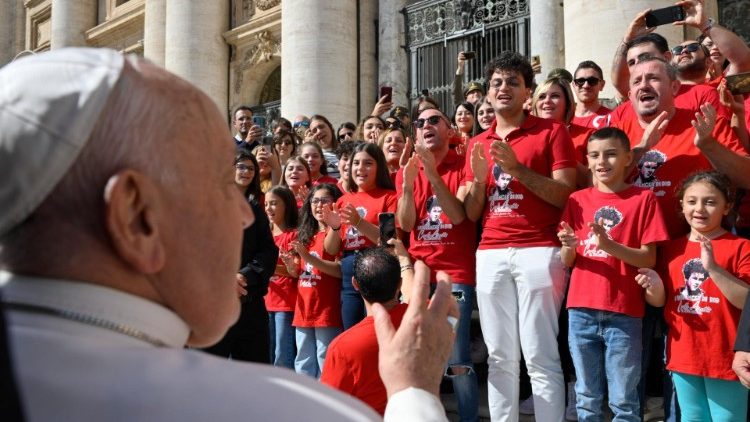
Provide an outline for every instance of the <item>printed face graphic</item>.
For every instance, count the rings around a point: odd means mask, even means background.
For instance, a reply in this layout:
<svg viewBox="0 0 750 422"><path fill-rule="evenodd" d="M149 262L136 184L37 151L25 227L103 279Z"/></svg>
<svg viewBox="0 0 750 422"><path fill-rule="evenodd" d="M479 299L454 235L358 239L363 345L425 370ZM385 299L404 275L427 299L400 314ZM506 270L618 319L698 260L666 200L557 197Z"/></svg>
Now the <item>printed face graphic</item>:
<svg viewBox="0 0 750 422"><path fill-rule="evenodd" d="M439 205L435 205L430 209L429 214L429 220L432 222L436 222L440 221L440 217L442 213L442 209Z"/></svg>
<svg viewBox="0 0 750 422"><path fill-rule="evenodd" d="M656 162L648 161L644 162L641 168L641 173L644 178L649 178L653 177L655 173L659 166Z"/></svg>
<svg viewBox="0 0 750 422"><path fill-rule="evenodd" d="M508 188L509 184L512 180L512 176L509 174L504 172L501 167L495 165L493 168L493 173L495 180L496 185L502 192Z"/></svg>
<svg viewBox="0 0 750 422"><path fill-rule="evenodd" d="M607 232L609 232L616 224L613 220L604 218L602 220L602 224L606 231Z"/></svg>
<svg viewBox="0 0 750 422"><path fill-rule="evenodd" d="M687 287L691 291L697 291L705 280L705 274L700 272L692 272L686 282Z"/></svg>

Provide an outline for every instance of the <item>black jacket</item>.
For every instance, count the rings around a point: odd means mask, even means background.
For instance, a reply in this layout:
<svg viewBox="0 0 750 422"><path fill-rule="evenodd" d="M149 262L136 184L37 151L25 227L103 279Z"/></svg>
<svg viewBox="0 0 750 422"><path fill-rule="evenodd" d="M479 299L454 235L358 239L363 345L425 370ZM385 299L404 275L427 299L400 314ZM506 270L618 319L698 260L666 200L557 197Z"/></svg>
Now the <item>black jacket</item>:
<svg viewBox="0 0 750 422"><path fill-rule="evenodd" d="M750 352L750 300L746 299L744 307L738 328L736 340L734 348L735 351L743 351Z"/></svg>
<svg viewBox="0 0 750 422"><path fill-rule="evenodd" d="M269 221L263 209L256 200L250 200L249 202L255 217L254 223L244 230L241 265L239 272L246 278L248 295L247 300L261 299L267 292L270 277L274 274L279 252L274 242L270 227Z"/></svg>

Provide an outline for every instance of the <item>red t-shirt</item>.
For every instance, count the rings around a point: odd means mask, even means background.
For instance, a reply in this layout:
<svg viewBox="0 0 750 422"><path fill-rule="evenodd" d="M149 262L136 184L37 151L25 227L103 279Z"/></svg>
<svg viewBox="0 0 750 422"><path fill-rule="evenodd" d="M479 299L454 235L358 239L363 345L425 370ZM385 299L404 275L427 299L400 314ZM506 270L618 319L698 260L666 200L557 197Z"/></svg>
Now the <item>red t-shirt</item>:
<svg viewBox="0 0 750 422"><path fill-rule="evenodd" d="M341 279L329 275L309 264L302 259L300 263L300 270L298 280L297 298L292 325L296 327L342 327L340 297ZM320 231L315 237L307 249L311 254L327 261L334 261L335 257L327 253L324 248L325 231Z"/></svg>
<svg viewBox="0 0 750 422"><path fill-rule="evenodd" d="M569 134L564 125L552 120L527 115L521 127L507 135L506 139L502 140L495 132L497 121L493 122L487 131L471 139L467 151L472 151L475 143L481 143L489 166L487 179L486 200L483 215L483 231L479 249L487 249L511 247L559 246L556 230L561 210L538 197L519 182L506 173L490 159L490 144L495 140L506 141L512 148L521 164L543 176L551 178L553 171L576 167L574 148ZM465 162L465 182L471 182L474 177L469 160Z"/></svg>
<svg viewBox="0 0 750 422"><path fill-rule="evenodd" d="M416 215L415 225L410 233L409 253L416 259L423 260L432 271L443 270L451 276L454 283L475 285L475 263L476 231L475 224L467 218L455 226L440 208L429 181L422 167L415 180L413 192ZM465 158L457 155L454 150L450 150L437 168L438 172L450 191L455 195L460 186L464 184ZM396 183L398 197L402 195L403 171L399 170Z"/></svg>
<svg viewBox="0 0 750 422"><path fill-rule="evenodd" d="M692 114L700 111L700 106L705 103L709 103L717 110L717 114L727 119L731 119L731 111L721 104L718 93L715 88L705 84L692 85L682 84L674 98L674 107L690 110ZM612 111L609 117L610 125L615 126L614 122L638 117L630 101L628 100L622 103Z"/></svg>
<svg viewBox="0 0 750 422"><path fill-rule="evenodd" d="M579 240L576 250L576 258L571 277L567 301L567 308L587 308L614 312L640 318L644 315L644 292L634 279L637 274L637 268L622 261L597 248L594 243L588 224L603 218L605 227L609 227L608 234L611 239L627 247L635 248L669 239L662 214L653 192L647 189L632 186L619 193L604 193L593 187L574 192L569 198L561 218L573 228Z"/></svg>
<svg viewBox="0 0 750 422"><path fill-rule="evenodd" d="M576 159L580 163L587 166L587 143L590 136L597 129L578 125L573 123L568 126L568 130L574 146Z"/></svg>
<svg viewBox="0 0 750 422"><path fill-rule="evenodd" d="M692 375L729 380L739 380L732 369L733 351L741 310L730 304L703 268L700 260L701 250L699 243L690 241L684 236L665 244L662 250L663 259L660 274L663 278L666 297L665 318L668 325L667 348L667 369ZM745 283L750 283L750 241L727 233L711 241L717 264Z"/></svg>
<svg viewBox="0 0 750 422"><path fill-rule="evenodd" d="M580 126L588 128L597 129L603 128L608 126L607 116L612 110L602 105L601 104L594 114L588 116L582 117L573 116L571 123Z"/></svg>
<svg viewBox="0 0 750 422"><path fill-rule="evenodd" d="M661 138L652 149L644 153L635 170L635 185L652 189L656 195L665 215L670 238L675 238L687 232L688 227L683 217L677 218L679 202L675 195L676 190L682 180L692 173L702 170L712 170L712 165L694 144L695 130L690 122L694 117L694 113L684 109L676 109ZM725 119L717 117L716 126L713 132L714 138L728 149L741 155L747 155L734 132ZM612 121L612 125L625 131L632 144L639 143L644 131L634 114L633 117L622 121Z"/></svg>
<svg viewBox="0 0 750 422"><path fill-rule="evenodd" d="M379 361L378 357L379 349L374 327L374 320L372 316L368 316L357 324L335 338L328 347L320 381L332 387L355 397L364 402L383 415L387 404L387 393L378 370ZM393 325L398 328L407 308L407 304L398 304L389 311Z"/></svg>
<svg viewBox="0 0 750 422"><path fill-rule="evenodd" d="M297 288L297 279L288 276L275 274L269 279L268 292L264 298L266 309L272 312L293 312L296 304ZM290 244L297 239L297 229L291 229L274 236L274 241L280 252L287 252L291 250ZM277 266L284 266L283 260L279 257L277 260Z"/></svg>
<svg viewBox="0 0 750 422"><path fill-rule="evenodd" d="M330 176L325 175L321 175L318 179L312 181L312 185L315 186L326 183L334 185L338 185L338 179L336 179Z"/></svg>
<svg viewBox="0 0 750 422"><path fill-rule="evenodd" d="M396 191L379 188L375 188L369 191L362 191L346 193L337 201L338 208L342 208L348 204L353 205L364 220L377 226L379 225L378 214L384 212L396 212L397 198ZM343 224L339 233L342 239L342 250L347 251L364 249L375 245L353 225Z"/></svg>

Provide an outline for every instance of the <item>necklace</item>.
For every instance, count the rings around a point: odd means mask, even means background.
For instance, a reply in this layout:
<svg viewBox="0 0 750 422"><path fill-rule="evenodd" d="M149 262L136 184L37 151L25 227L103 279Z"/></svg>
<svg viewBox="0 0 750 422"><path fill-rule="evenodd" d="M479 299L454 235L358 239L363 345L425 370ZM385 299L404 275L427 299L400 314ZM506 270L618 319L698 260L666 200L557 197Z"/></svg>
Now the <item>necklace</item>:
<svg viewBox="0 0 750 422"><path fill-rule="evenodd" d="M105 329L125 335L151 344L157 347L169 347L166 343L142 331L129 326L89 315L40 305L23 304L10 302L6 302L5 307L9 309L34 313L53 316Z"/></svg>

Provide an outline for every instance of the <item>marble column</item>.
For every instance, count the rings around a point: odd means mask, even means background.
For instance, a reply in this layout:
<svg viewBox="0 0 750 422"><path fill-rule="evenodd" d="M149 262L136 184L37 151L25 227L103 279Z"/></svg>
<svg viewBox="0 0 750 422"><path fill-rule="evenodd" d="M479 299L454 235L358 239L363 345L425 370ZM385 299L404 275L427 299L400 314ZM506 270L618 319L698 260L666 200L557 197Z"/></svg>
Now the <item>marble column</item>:
<svg viewBox="0 0 750 422"><path fill-rule="evenodd" d="M17 19L16 18L16 13L22 13L24 9L16 10L16 0L0 0L0 67L10 62L17 53L15 40Z"/></svg>
<svg viewBox="0 0 750 422"><path fill-rule="evenodd" d="M531 28L530 33L530 48L531 56L540 56L542 68L541 74L537 76L537 82L542 81L552 68L565 67L565 43L564 30L565 26L562 0L535 0L529 3Z"/></svg>
<svg viewBox="0 0 750 422"><path fill-rule="evenodd" d="M358 118L361 118L371 113L373 107L378 100L379 89L378 80L377 47L376 45L377 33L375 22L378 18L378 0L366 0L360 2L360 8L359 12L360 20L360 37L359 60L360 65L359 76L359 80L360 84L359 89L360 108Z"/></svg>
<svg viewBox="0 0 750 422"><path fill-rule="evenodd" d="M655 9L672 6L675 1L667 0L637 0L610 2L597 2L596 7L592 10L592 2L587 0L565 0L564 16L565 22L565 66L572 74L580 62L586 60L593 60L603 69L605 81L610 81L611 65L616 50L621 42L630 23L638 13L648 8ZM657 28L656 32L666 37L670 46L683 41L684 30L681 26L665 25ZM615 93L613 86L607 83L600 95L601 98L613 98ZM532 17L532 34L538 28Z"/></svg>
<svg viewBox="0 0 750 422"><path fill-rule="evenodd" d="M409 58L404 48L405 42L405 30L404 15L400 12L406 6L406 0L380 0L379 15L379 86L393 86L393 97L395 105L408 106L408 62Z"/></svg>
<svg viewBox="0 0 750 422"><path fill-rule="evenodd" d="M323 114L336 126L345 121L357 121L357 76L356 33L356 1L335 2L328 0L282 0L282 23L281 112L281 116L291 119L300 114L308 115L315 114Z"/></svg>
<svg viewBox="0 0 750 422"><path fill-rule="evenodd" d="M229 1L202 1L166 0L166 19L164 64L165 68L196 85L212 98L223 113L228 116L228 82L229 48L222 35L229 27Z"/></svg>
<svg viewBox="0 0 750 422"><path fill-rule="evenodd" d="M56 49L71 46L86 46L85 32L97 25L97 14L98 0L79 0L75 1L67 0L52 0L51 29L50 49Z"/></svg>
<svg viewBox="0 0 750 422"><path fill-rule="evenodd" d="M166 20L166 0L145 0L144 35L144 57L161 66L164 66L165 58L165 42Z"/></svg>

